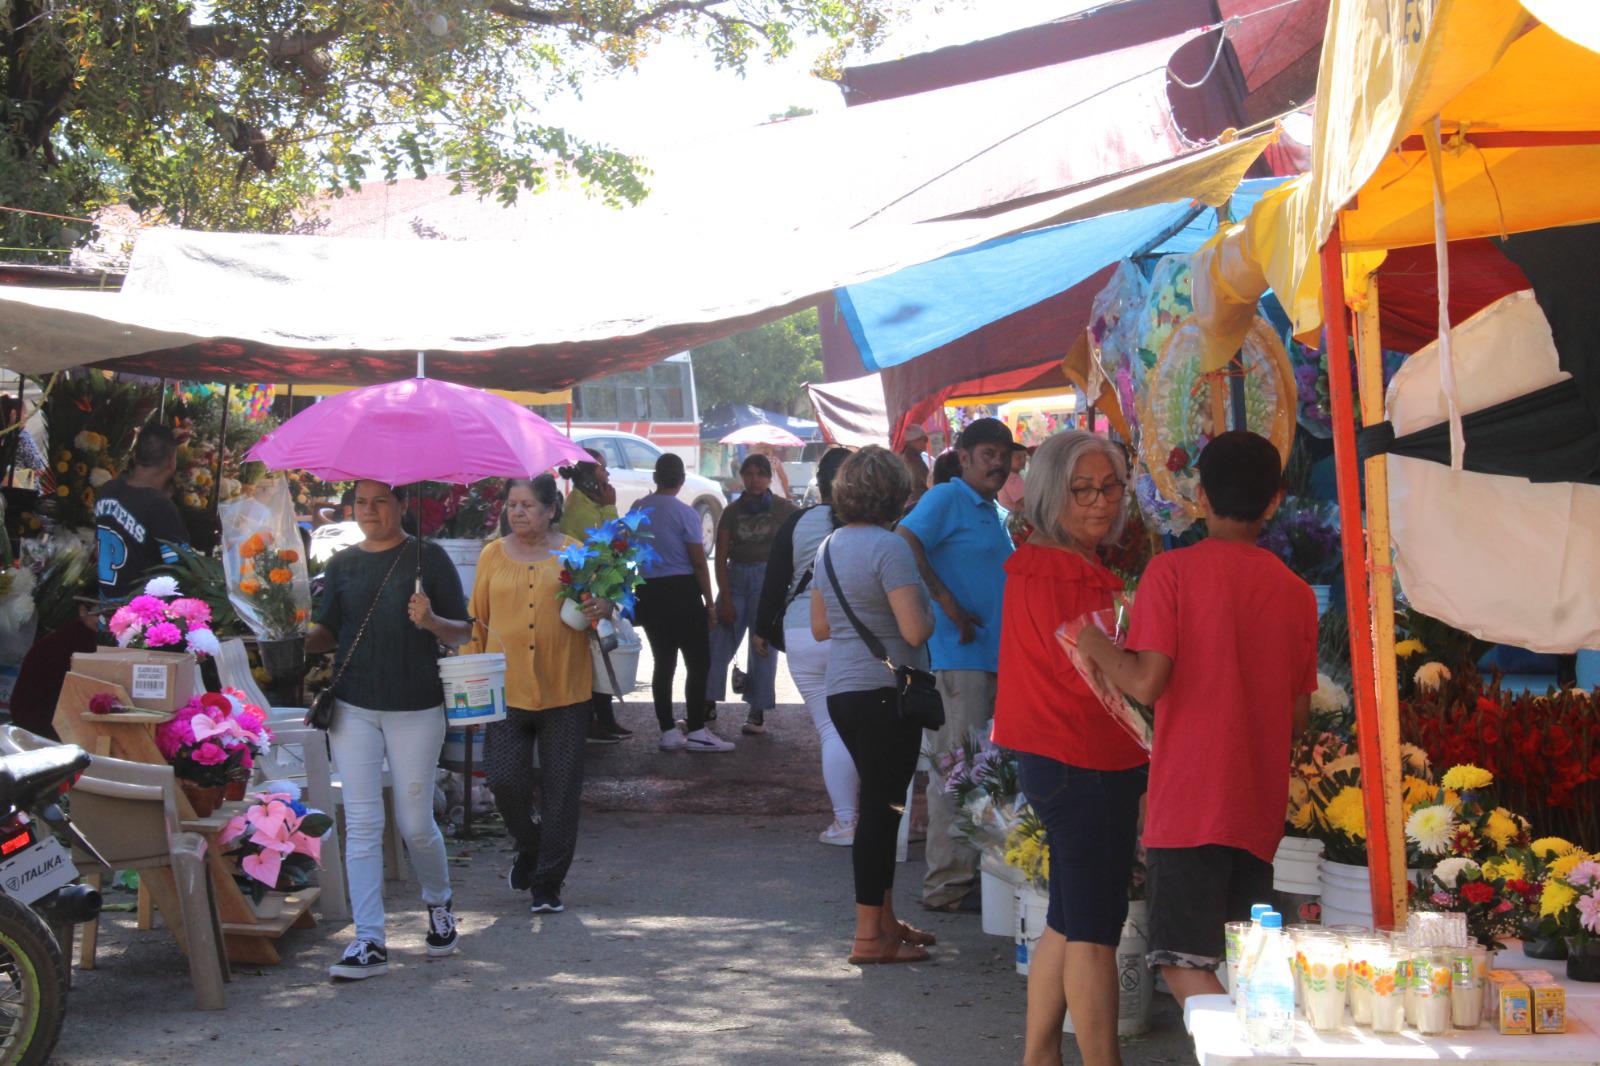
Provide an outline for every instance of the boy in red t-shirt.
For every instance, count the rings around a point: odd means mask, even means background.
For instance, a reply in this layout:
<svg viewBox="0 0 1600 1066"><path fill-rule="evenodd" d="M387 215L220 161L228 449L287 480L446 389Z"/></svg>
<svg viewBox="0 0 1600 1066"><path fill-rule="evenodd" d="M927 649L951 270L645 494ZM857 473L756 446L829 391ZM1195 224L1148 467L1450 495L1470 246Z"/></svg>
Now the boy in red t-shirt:
<svg viewBox="0 0 1600 1066"><path fill-rule="evenodd" d="M1317 678L1317 612L1312 589L1255 542L1282 499L1282 468L1276 448L1260 435L1234 430L1207 443L1198 460L1208 537L1197 545L1160 554L1148 566L1137 593L1126 651L1117 647L1091 626L1078 645L1118 687L1156 710L1145 835L1150 904L1149 963L1160 968L1176 999L1223 991L1214 971L1224 957L1224 923L1248 918L1251 903L1272 901L1272 859L1282 834L1292 739L1304 731Z"/></svg>

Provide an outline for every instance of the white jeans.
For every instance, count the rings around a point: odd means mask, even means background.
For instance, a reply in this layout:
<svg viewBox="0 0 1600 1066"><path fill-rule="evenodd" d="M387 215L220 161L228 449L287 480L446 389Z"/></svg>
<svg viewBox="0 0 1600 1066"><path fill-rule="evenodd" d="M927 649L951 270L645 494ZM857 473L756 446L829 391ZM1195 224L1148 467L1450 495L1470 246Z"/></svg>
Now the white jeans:
<svg viewBox="0 0 1600 1066"><path fill-rule="evenodd" d="M858 815L859 777L852 757L838 734L827 708L825 680L829 646L816 641L808 628L786 628L784 632L785 652L792 679L808 708L820 738L824 781L834 809L835 819L843 824L854 824Z"/></svg>
<svg viewBox="0 0 1600 1066"><path fill-rule="evenodd" d="M357 938L385 944L385 916L383 900L383 842L385 818L382 796L383 768L386 755L392 779L395 816L427 904L441 904L452 898L444 839L433 817L434 780L447 725L442 707L419 711L374 711L338 701L329 737L331 754L342 783L347 832L345 860Z"/></svg>

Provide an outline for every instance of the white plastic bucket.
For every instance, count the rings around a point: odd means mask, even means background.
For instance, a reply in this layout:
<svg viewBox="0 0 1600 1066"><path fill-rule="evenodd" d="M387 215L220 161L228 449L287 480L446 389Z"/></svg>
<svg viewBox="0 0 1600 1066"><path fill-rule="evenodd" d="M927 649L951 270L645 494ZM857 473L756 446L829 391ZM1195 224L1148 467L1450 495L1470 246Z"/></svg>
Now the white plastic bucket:
<svg viewBox="0 0 1600 1066"><path fill-rule="evenodd" d="M592 692L626 697L636 688L639 661L643 643L636 630L626 619L618 618L615 623L618 645L608 654L621 692L614 691L597 641L590 641L593 677L592 682Z"/></svg>
<svg viewBox="0 0 1600 1066"><path fill-rule="evenodd" d="M1025 975L1029 973L1030 960L1045 929L1049 898L1048 893L1038 888L1030 882L1020 885L1015 892L1015 935L1016 969L1019 974Z"/></svg>
<svg viewBox="0 0 1600 1066"><path fill-rule="evenodd" d="M445 553L454 565L461 583L464 598L469 601L474 589L476 568L485 542L477 539L451 538L440 538L434 541Z"/></svg>
<svg viewBox="0 0 1600 1066"><path fill-rule="evenodd" d="M1128 917L1121 932L1116 954L1119 987L1118 1036L1140 1036L1150 1029L1154 982L1154 978L1145 961L1148 944L1147 931L1147 903L1143 901L1130 901ZM1076 1033L1069 1010L1064 1019L1063 1032Z"/></svg>
<svg viewBox="0 0 1600 1066"><path fill-rule="evenodd" d="M487 653L446 658L439 661L439 670L442 684L448 725L454 727L486 724L504 719L506 706L505 685L505 655L498 653Z"/></svg>
<svg viewBox="0 0 1600 1066"><path fill-rule="evenodd" d="M1016 890L1021 882L1021 873L1013 867L1007 866L994 848L984 848L980 865L981 924L983 932L990 935L1014 938L1016 931Z"/></svg>
<svg viewBox="0 0 1600 1066"><path fill-rule="evenodd" d="M445 740L441 753L440 764L446 768L461 773L465 768L466 746L468 731L463 727L447 729ZM479 730L473 735L472 758L474 773L481 772L485 764L485 744L486 732Z"/></svg>

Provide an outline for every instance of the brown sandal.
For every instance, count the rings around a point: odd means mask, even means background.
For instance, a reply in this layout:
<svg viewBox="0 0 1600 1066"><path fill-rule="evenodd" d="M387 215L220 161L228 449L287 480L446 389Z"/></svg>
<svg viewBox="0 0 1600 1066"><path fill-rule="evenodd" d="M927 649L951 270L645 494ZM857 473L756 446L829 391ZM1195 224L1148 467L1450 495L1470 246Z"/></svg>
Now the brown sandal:
<svg viewBox="0 0 1600 1066"><path fill-rule="evenodd" d="M886 936L874 938L855 938L854 943L868 942L875 943L881 940L887 940L887 949L883 954L873 955L862 955L852 952L847 961L853 965L871 965L922 962L929 959L928 953L919 946L907 944L896 938Z"/></svg>
<svg viewBox="0 0 1600 1066"><path fill-rule="evenodd" d="M914 927L903 921L898 921L896 930L894 935L904 944L926 947L937 945L938 941L935 934Z"/></svg>

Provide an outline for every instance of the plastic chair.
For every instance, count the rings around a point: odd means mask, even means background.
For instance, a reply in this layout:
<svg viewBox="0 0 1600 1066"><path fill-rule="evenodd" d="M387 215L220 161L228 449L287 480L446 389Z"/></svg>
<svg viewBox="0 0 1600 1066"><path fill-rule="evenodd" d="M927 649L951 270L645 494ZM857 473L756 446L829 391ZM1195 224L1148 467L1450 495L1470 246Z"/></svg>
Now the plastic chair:
<svg viewBox="0 0 1600 1066"><path fill-rule="evenodd" d="M160 900L166 888L153 888L170 930L188 956L197 1010L218 1010L226 1007L224 983L232 980L206 859L207 840L199 834L181 830L177 809L177 788L172 768L94 755L92 765L72 789L70 802L72 823L110 865L85 876L97 886L103 876L117 869L173 870L177 899ZM0 750L11 752L49 746L52 742L14 726L0 728ZM79 967L93 970L99 919L85 924ZM97 864L93 856L75 846L72 857L79 866Z"/></svg>
<svg viewBox="0 0 1600 1066"><path fill-rule="evenodd" d="M303 801L308 807L331 813L336 812L339 796L335 789L325 734L315 728L297 725L274 727L273 756L286 750L299 752L302 771ZM324 836L321 852L319 881L322 891L318 902L324 919L345 923L351 916L340 835L336 829Z"/></svg>

